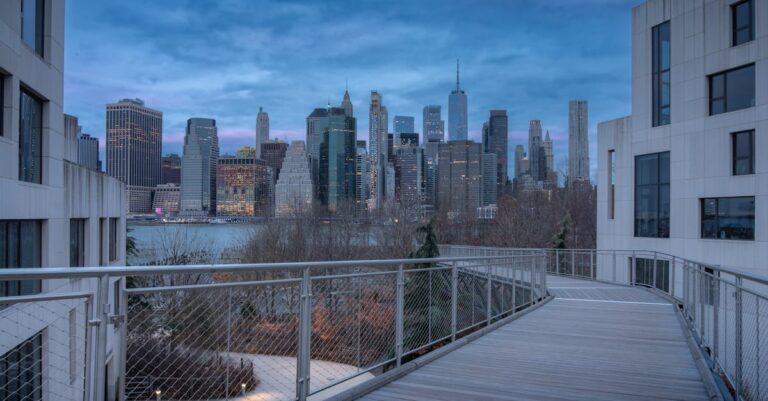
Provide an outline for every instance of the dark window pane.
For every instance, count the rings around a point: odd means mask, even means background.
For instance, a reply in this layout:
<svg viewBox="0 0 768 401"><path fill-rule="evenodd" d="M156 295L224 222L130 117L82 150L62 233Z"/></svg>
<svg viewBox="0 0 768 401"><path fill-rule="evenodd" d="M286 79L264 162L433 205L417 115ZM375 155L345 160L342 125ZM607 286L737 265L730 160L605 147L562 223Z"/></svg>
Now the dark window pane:
<svg viewBox="0 0 768 401"><path fill-rule="evenodd" d="M716 199L710 199L702 199L702 238L717 238L717 203Z"/></svg>
<svg viewBox="0 0 768 401"><path fill-rule="evenodd" d="M671 120L671 113L670 60L671 56L670 37L670 22L665 23L655 26L652 31L652 121L652 125L657 126L669 124Z"/></svg>
<svg viewBox="0 0 768 401"><path fill-rule="evenodd" d="M84 266L84 251L85 242L84 238L85 220L83 219L70 219L70 267L80 267Z"/></svg>
<svg viewBox="0 0 768 401"><path fill-rule="evenodd" d="M748 29L742 29L740 30L739 30L734 33L735 37L735 45L736 45L748 42L752 40L751 36L751 31Z"/></svg>
<svg viewBox="0 0 768 401"><path fill-rule="evenodd" d="M725 74L720 74L711 77L711 98L715 99L719 98L723 98L725 95Z"/></svg>
<svg viewBox="0 0 768 401"><path fill-rule="evenodd" d="M635 237L658 237L665 238L669 237L670 195L669 196L670 166L669 152L659 153L637 156L635 160Z"/></svg>
<svg viewBox="0 0 768 401"><path fill-rule="evenodd" d="M21 36L23 41L37 53L42 56L43 54L43 39L44 35L43 31L44 13L44 0L21 0L21 19L22 29Z"/></svg>
<svg viewBox="0 0 768 401"><path fill-rule="evenodd" d="M749 240L754 240L754 197L735 197L733 198L710 198L702 200L702 238Z"/></svg>
<svg viewBox="0 0 768 401"><path fill-rule="evenodd" d="M752 65L747 67L731 71L727 74L726 83L726 103L728 111L733 111L755 106L755 67Z"/></svg>
<svg viewBox="0 0 768 401"><path fill-rule="evenodd" d="M734 46L754 40L754 30L753 23L754 19L753 14L753 0L749 0L732 6L732 21L733 43Z"/></svg>
<svg viewBox="0 0 768 401"><path fill-rule="evenodd" d="M725 100L721 98L721 99L717 100L713 100L710 107L710 113L711 115L720 114L725 112Z"/></svg>
<svg viewBox="0 0 768 401"><path fill-rule="evenodd" d="M658 154L651 154L649 155L638 156L636 159L636 185L656 184L658 175Z"/></svg>
<svg viewBox="0 0 768 401"><path fill-rule="evenodd" d="M19 146L19 179L23 181L38 183L42 183L42 108L42 102L22 89L20 93Z"/></svg>
<svg viewBox="0 0 768 401"><path fill-rule="evenodd" d="M41 243L41 222L34 220L6 220L0 222L0 258L0 268L41 267L40 251ZM30 295L40 292L40 282L36 280L23 280L19 281L6 281L0 282L0 296Z"/></svg>
<svg viewBox="0 0 768 401"><path fill-rule="evenodd" d="M661 184L670 183L670 152L663 152L658 154L658 172L659 170L658 177L658 182Z"/></svg>

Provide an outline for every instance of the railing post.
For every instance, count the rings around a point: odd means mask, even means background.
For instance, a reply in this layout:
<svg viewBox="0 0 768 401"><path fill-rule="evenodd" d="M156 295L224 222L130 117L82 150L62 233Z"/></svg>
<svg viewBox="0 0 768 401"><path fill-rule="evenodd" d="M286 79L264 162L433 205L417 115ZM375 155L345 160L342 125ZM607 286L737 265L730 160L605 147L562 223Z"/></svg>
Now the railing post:
<svg viewBox="0 0 768 401"><path fill-rule="evenodd" d="M712 370L716 369L717 363L717 358L719 354L719 314L720 292L720 284L719 280L712 280L716 284L712 291L713 305L713 340L712 359Z"/></svg>
<svg viewBox="0 0 768 401"><path fill-rule="evenodd" d="M491 325L492 315L492 269L490 260L486 260L487 262L487 267L486 271L487 275L487 303L486 307L487 319L487 325Z"/></svg>
<svg viewBox="0 0 768 401"><path fill-rule="evenodd" d="M595 264L596 250L591 250L589 251L590 259L590 279L596 279L595 268Z"/></svg>
<svg viewBox="0 0 768 401"><path fill-rule="evenodd" d="M743 297L742 286L743 284L741 276L737 276L735 282L736 290L735 313L735 385L736 399L739 399L742 392L742 377L743 343L742 345L743 335L742 319L743 317Z"/></svg>
<svg viewBox="0 0 768 401"><path fill-rule="evenodd" d="M572 277L575 277L576 275L576 266L575 257L576 253L574 250L570 250L571 256L571 267L572 271L571 273Z"/></svg>
<svg viewBox="0 0 768 401"><path fill-rule="evenodd" d="M616 250L613 250L612 253L612 282L616 283L617 282L616 271L617 267L616 262L617 262L616 255Z"/></svg>
<svg viewBox="0 0 768 401"><path fill-rule="evenodd" d="M91 381L93 388L91 388L92 400L97 401L103 401L105 394L104 390L106 381L105 373L108 324L109 304L109 275L103 275L98 278L98 291L96 297L96 315L92 322L97 328L97 334L95 337L95 354L91 372L94 376L94 380Z"/></svg>
<svg viewBox="0 0 768 401"><path fill-rule="evenodd" d="M403 352L403 341L404 297L404 268L403 264L399 264L397 274L396 297L396 312L395 316L396 330L395 334L396 350L396 366L400 366Z"/></svg>
<svg viewBox="0 0 768 401"><path fill-rule="evenodd" d="M636 271L636 257L634 249L632 252L631 261L630 272L630 276L628 281L630 285L635 285Z"/></svg>
<svg viewBox="0 0 768 401"><path fill-rule="evenodd" d="M658 289L657 283L657 279L658 259L658 255L656 251L653 252L654 260L654 264L652 278L652 287Z"/></svg>
<svg viewBox="0 0 768 401"><path fill-rule="evenodd" d="M231 356L232 316L231 312L232 310L232 288L228 288L227 315L227 325L226 329L227 333L227 353L226 351L228 362L231 360ZM225 396L226 400L229 400L230 378L230 363L227 363L226 367L225 376Z"/></svg>
<svg viewBox="0 0 768 401"><path fill-rule="evenodd" d="M128 315L128 297L126 289L126 278L121 278L119 302L119 314L122 315L124 320L120 328L120 339L119 343L120 349L120 356L118 368L118 397L119 401L125 401L126 368L127 364L127 341L129 316Z"/></svg>
<svg viewBox="0 0 768 401"><path fill-rule="evenodd" d="M560 274L560 266L559 249L555 249L555 274Z"/></svg>
<svg viewBox="0 0 768 401"><path fill-rule="evenodd" d="M301 298L299 322L299 336L297 358L297 383L296 396L299 401L305 401L309 395L310 387L310 370L311 348L311 329L312 301L310 269L304 267L301 285Z"/></svg>
<svg viewBox="0 0 768 401"><path fill-rule="evenodd" d="M674 299L675 295L675 293L676 281L675 283L676 276L675 272L676 268L676 257L672 255L671 267L670 276L671 274L670 281L670 294Z"/></svg>
<svg viewBox="0 0 768 401"><path fill-rule="evenodd" d="M451 329L452 341L456 341L457 323L457 307L458 299L457 301L458 291L458 277L457 262L453 260L451 268Z"/></svg>
<svg viewBox="0 0 768 401"><path fill-rule="evenodd" d="M512 271L512 313L515 313L517 304L516 301L516 291L517 273L518 269L516 265Z"/></svg>

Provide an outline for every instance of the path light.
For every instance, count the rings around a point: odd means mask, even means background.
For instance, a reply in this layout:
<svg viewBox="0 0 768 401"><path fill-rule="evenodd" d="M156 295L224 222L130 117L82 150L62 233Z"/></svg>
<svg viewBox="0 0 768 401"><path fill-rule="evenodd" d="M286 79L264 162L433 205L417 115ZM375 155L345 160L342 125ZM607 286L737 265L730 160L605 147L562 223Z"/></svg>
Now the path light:
<svg viewBox="0 0 768 401"><path fill-rule="evenodd" d="M161 400L161 390L157 389L159 390L155 390L156 400L159 401Z"/></svg>
<svg viewBox="0 0 768 401"><path fill-rule="evenodd" d="M246 384L245 383L241 383L241 395L245 395L246 388Z"/></svg>

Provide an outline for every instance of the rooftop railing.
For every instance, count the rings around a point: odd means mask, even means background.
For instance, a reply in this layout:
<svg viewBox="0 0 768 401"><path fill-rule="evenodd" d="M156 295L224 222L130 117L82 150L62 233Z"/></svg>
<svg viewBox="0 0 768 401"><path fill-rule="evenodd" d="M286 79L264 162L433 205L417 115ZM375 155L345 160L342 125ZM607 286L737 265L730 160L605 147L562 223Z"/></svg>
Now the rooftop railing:
<svg viewBox="0 0 768 401"><path fill-rule="evenodd" d="M529 250L510 255L456 256L427 259L367 260L330 262L103 268L46 268L0 269L0 282L5 294L41 287L43 292L31 295L0 297L0 399L131 400L223 400L227 399L304 400L313 395L321 397L405 363L483 327L491 326L547 298L546 277L548 254L542 250Z"/></svg>

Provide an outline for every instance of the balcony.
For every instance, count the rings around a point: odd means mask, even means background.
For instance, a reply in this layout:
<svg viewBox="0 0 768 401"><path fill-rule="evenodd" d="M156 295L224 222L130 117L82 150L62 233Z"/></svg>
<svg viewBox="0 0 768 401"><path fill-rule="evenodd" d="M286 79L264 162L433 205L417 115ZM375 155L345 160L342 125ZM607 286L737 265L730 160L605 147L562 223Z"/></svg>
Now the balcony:
<svg viewBox="0 0 768 401"><path fill-rule="evenodd" d="M441 246L441 258L391 260L191 266L153 266L122 268L1 269L0 282L43 280L43 294L0 297L0 375L10 379L0 383L0 399L127 400L216 400L563 399L607 400L664 399L768 399L768 335L768 280L659 253L632 251L513 249Z"/></svg>

